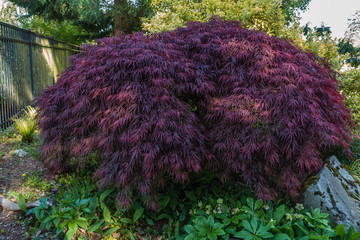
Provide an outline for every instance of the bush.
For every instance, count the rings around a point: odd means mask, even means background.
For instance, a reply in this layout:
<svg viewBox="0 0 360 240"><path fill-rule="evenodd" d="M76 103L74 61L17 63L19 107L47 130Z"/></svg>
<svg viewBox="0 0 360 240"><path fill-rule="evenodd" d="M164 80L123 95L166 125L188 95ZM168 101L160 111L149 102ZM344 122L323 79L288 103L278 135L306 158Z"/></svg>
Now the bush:
<svg viewBox="0 0 360 240"><path fill-rule="evenodd" d="M156 212L148 211L142 206L139 196L135 196L132 200L132 207L125 210L120 208L114 200L116 196L114 188L99 190L95 182L88 177L84 177L80 172L72 176L62 177L58 180L57 189L54 189L49 197L40 199L40 206L28 210L26 215L31 215L25 222L29 233L35 236L52 236L48 238L35 237L34 239L87 239L95 232L106 239L199 239L230 239L234 237L242 239L356 239L360 236L352 226L347 232L342 224L332 228L327 213L320 213L319 209L305 210L301 203L291 206L288 202L281 201L264 203L263 201L254 199L252 193L242 185L235 182L225 185L212 180L208 181L198 178L186 185L169 184L167 190L159 194L159 207ZM19 200L20 205L25 206L25 199L20 195ZM67 184L59 184L63 181Z"/></svg>
<svg viewBox="0 0 360 240"><path fill-rule="evenodd" d="M84 45L80 54L71 59L71 66L63 72L58 82L45 90L35 103L41 109L40 124L44 140L42 156L53 171L66 171L71 157L96 152L101 162L95 174L102 186L115 185L119 190L118 196L123 206L128 205L133 191L139 191L151 207L156 208L156 191L172 181L183 183L187 181L189 174L208 169L224 180L234 176L251 185L262 199L276 198L277 193L287 193L296 198L301 190L301 183L307 176L320 170L323 165L320 154L323 149L339 145L347 149L353 123L337 89L336 74L325 60L296 48L285 40L271 37L264 33L241 28L240 23L224 21L215 18L206 23L192 22L187 27L146 37L142 33L99 40L96 46Z"/></svg>
<svg viewBox="0 0 360 240"><path fill-rule="evenodd" d="M353 119L360 128L360 98L359 94L360 90L360 69L350 69L342 74L341 76L340 93L345 96L344 102L347 108L351 109L351 114Z"/></svg>
<svg viewBox="0 0 360 240"><path fill-rule="evenodd" d="M185 240L208 239L229 239L230 235L239 239L251 240L260 239L284 239L282 240L292 239L358 239L360 235L352 225L347 231L343 225L339 225L335 228L332 228L327 213L320 213L320 209L311 209L311 211L305 209L301 203L292 208L285 204L277 205L269 201L266 205L260 200L255 200L252 198L246 198L246 201L242 200L234 201L234 198L226 202L222 199L213 200L208 203L201 202L198 208L191 211L192 215L191 220L185 227L186 235Z"/></svg>

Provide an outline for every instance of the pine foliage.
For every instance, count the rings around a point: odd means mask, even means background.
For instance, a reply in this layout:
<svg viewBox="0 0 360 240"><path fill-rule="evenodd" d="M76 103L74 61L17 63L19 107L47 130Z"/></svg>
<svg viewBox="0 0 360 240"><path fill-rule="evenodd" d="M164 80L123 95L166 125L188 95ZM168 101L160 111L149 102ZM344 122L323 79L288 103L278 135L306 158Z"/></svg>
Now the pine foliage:
<svg viewBox="0 0 360 240"><path fill-rule="evenodd" d="M323 168L320 151L336 146L341 146L348 150L353 123L337 89L336 72L332 71L327 61L295 47L289 42L263 33L242 28L240 23L214 18L207 23L193 22L186 27L155 35L146 36L141 33L99 40L97 45L83 45L81 53L71 59L71 66L64 71L56 84L48 88L36 100L36 105L41 111L39 124L44 138L43 157L53 171L65 171L71 157L96 152L100 160L100 165L95 175L102 186L113 185L118 186L120 202L125 206L131 201L131 193L137 191L145 196L149 207L156 208L156 190L164 188L169 181L185 183L191 174L206 169L211 171L223 180L234 177L252 186L260 198L272 199L283 193L296 197L300 193L302 180Z"/></svg>

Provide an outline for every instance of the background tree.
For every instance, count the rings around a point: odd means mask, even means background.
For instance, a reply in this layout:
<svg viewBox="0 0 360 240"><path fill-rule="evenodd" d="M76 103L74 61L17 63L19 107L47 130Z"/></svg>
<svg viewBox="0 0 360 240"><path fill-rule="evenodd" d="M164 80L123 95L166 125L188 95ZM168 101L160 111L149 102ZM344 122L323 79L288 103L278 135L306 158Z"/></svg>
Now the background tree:
<svg viewBox="0 0 360 240"><path fill-rule="evenodd" d="M27 10L29 16L36 16L43 19L46 22L51 22L51 24L62 24L71 25L75 28L78 28L77 33L81 33L82 38L90 40L103 37L109 36L115 32L131 33L140 30L141 24L140 18L148 16L149 12L149 0L139 0L135 1L125 0L116 0L112 1L102 0L87 1L83 0L57 0L53 1L31 0L9 0L13 3Z"/></svg>
<svg viewBox="0 0 360 240"><path fill-rule="evenodd" d="M58 21L52 20L48 21L41 17L37 16L32 16L34 17L28 18L22 17L19 19L21 23L21 27L46 36L50 36L55 39L65 41L72 44L79 45L90 40L94 37L92 33L86 30L80 26L73 23L73 22L65 20L66 21Z"/></svg>
<svg viewBox="0 0 360 240"><path fill-rule="evenodd" d="M310 0L295 1L291 0L278 1L270 0L246 0L242 1L234 0L206 0L198 1L178 0L174 1L170 0L153 0L151 5L155 14L151 19L145 21L143 25L144 29L150 32L160 32L166 30L172 30L180 26L184 26L189 21L206 21L210 19L212 15L216 15L226 20L240 21L245 28L264 31L271 35L281 36L285 34L285 30L284 25L295 19L300 10L305 10Z"/></svg>
<svg viewBox="0 0 360 240"><path fill-rule="evenodd" d="M22 28L31 30L32 31L46 36L50 36L56 39L65 41L74 44L79 44L83 43L87 41L91 35L91 32L86 31L85 29L78 25L76 25L72 22L67 20L63 21L47 20L40 16L36 15L29 17L29 15L25 9L15 5L14 3L8 1L4 1L0 6L0 21Z"/></svg>
<svg viewBox="0 0 360 240"><path fill-rule="evenodd" d="M297 26L297 31L289 31L297 34L297 32L301 34L301 37L297 37L291 36L289 38L293 39L294 43L304 49L312 52L318 56L327 59L331 66L333 70L338 71L344 66L345 61L344 57L339 54L338 40L332 37L331 27L327 26L322 23L319 27L316 26L311 29L307 23L304 27Z"/></svg>
<svg viewBox="0 0 360 240"><path fill-rule="evenodd" d="M351 19L348 20L350 20L347 30L345 34L345 39L348 40L354 44L355 46L360 47L360 10L359 10L353 15L355 16Z"/></svg>
<svg viewBox="0 0 360 240"><path fill-rule="evenodd" d="M152 18L144 20L143 29L149 32L161 32L167 30L172 30L180 26L184 26L189 21L207 21L211 16L215 14L226 20L241 21L244 28L259 30L278 37L289 39L296 45L303 49L308 50L323 58L327 58L332 65L333 69L338 71L341 67L344 59L338 54L338 43L336 39L332 38L330 28L324 25L312 29L308 27L302 27L299 22L299 13L307 8L310 0L300 0L302 1L288 0L279 1L271 0L245 0L241 1L231 0L206 0L198 1L178 0L174 1L170 0L153 0L151 5L155 14Z"/></svg>
<svg viewBox="0 0 360 240"><path fill-rule="evenodd" d="M10 2L6 1L2 1L4 2L0 3L0 21L3 22L7 23L12 25L19 26L21 25L19 21L18 22L19 18L20 15L25 13L25 11Z"/></svg>
<svg viewBox="0 0 360 240"><path fill-rule="evenodd" d="M281 2L270 0L263 0L259 1L255 0L236 1L232 0L205 0L199 1L177 0L153 0L151 5L155 13L154 16L143 24L144 29L150 32L160 32L166 30L172 30L180 26L184 26L189 21L199 21L203 22L209 20L211 16L216 15L226 20L234 20L242 22L243 26L249 29L261 30L273 35L280 35L283 30L286 19L281 9Z"/></svg>
<svg viewBox="0 0 360 240"><path fill-rule="evenodd" d="M282 0L281 3L281 8L285 16L288 23L292 21L299 16L299 13L304 11L307 10L309 4L311 0Z"/></svg>
<svg viewBox="0 0 360 240"><path fill-rule="evenodd" d="M353 18L348 20L350 20L347 30L345 33L344 39L342 39L339 43L339 50L341 54L348 54L348 58L346 60L351 66L356 68L356 67L360 66L360 10L355 13Z"/></svg>

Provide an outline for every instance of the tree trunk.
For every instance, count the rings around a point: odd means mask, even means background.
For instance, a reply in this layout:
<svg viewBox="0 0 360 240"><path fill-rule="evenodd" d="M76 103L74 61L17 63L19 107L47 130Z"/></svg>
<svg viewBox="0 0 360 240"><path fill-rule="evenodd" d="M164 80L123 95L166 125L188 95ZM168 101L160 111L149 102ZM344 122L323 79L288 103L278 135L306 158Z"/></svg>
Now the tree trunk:
<svg viewBox="0 0 360 240"><path fill-rule="evenodd" d="M114 0L114 34L116 35L120 35L126 31L126 20L125 15L122 11L125 5L126 1L127 0Z"/></svg>

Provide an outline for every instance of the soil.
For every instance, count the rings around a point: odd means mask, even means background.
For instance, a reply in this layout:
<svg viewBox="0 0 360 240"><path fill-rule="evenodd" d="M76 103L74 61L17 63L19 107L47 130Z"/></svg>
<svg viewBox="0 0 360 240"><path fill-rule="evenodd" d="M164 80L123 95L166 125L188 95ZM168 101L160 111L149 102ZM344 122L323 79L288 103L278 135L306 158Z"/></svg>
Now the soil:
<svg viewBox="0 0 360 240"><path fill-rule="evenodd" d="M23 157L19 157L14 154L13 151L21 148L21 138L13 134L7 134L3 132L0 132L1 136L0 141L0 196L7 198L6 194L12 191L21 192L20 183L24 173L25 174L44 169L43 163L35 159L28 154ZM10 239L11 240L26 240L26 235L25 226L22 220L24 218L23 213L8 211L0 207L0 240ZM11 197L9 200L16 202L15 196L12 200Z"/></svg>

